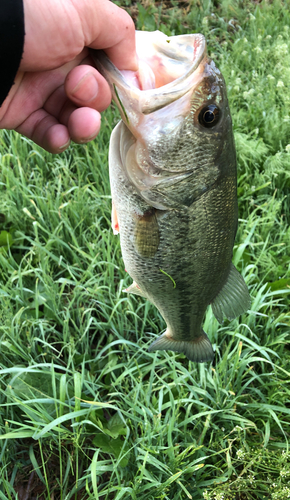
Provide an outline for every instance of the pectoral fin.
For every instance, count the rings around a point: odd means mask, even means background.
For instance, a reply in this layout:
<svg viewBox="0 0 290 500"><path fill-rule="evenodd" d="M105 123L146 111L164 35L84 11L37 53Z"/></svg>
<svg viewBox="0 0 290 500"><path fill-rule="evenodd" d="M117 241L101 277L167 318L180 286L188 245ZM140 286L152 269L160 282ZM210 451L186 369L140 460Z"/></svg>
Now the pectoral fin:
<svg viewBox="0 0 290 500"><path fill-rule="evenodd" d="M155 213L155 209L152 209L140 216L136 216L136 221L134 233L134 247L141 257L152 258L156 254L159 244L160 237L157 218Z"/></svg>
<svg viewBox="0 0 290 500"><path fill-rule="evenodd" d="M115 205L112 201L111 223L111 225L113 230L113 234L116 235L119 233L119 225L118 221L117 212L115 206Z"/></svg>
<svg viewBox="0 0 290 500"><path fill-rule="evenodd" d="M246 285L243 278L232 263L227 281L214 300L211 305L214 314L219 323L222 323L223 319L223 312L229 320L233 319L248 310L251 305L251 301L247 286Z"/></svg>

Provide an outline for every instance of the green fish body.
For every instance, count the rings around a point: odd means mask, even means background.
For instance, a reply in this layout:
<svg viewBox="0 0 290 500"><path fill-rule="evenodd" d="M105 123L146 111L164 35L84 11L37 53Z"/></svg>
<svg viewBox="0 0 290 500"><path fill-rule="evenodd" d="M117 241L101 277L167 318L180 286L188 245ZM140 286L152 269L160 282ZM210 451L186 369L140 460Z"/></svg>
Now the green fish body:
<svg viewBox="0 0 290 500"><path fill-rule="evenodd" d="M184 353L192 362L212 361L214 353L210 342L201 325L209 303L219 323L225 314L230 320L250 308L250 298L245 282L231 262L238 217L236 158L231 119L223 77L207 54L203 35L186 35L167 37L159 32L137 32L137 51L140 61L140 72L119 72L102 52L94 56L97 66L111 86L114 98L121 112L122 120L113 131L110 144L109 163L113 207L112 222L114 231L120 233L122 254L126 269L134 281L126 291L144 296L156 306L166 321L166 332L151 344L149 351L166 349Z"/></svg>

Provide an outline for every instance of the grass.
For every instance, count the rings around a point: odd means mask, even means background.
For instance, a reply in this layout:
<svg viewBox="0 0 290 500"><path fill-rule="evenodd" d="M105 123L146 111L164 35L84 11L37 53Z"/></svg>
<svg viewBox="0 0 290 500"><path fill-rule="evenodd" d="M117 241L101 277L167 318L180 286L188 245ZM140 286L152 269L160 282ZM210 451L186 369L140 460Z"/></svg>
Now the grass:
<svg viewBox="0 0 290 500"><path fill-rule="evenodd" d="M58 157L53 157L19 135L3 131L0 138L0 305L0 427L0 498L25 500L37 497L41 499L164 500L248 500L290 498L290 454L288 445L290 416L289 315L290 295L290 128L289 43L290 15L288 2L175 2L123 3L135 18L139 29L161 29L167 33L202 32L207 37L209 51L226 79L234 127L238 159L239 227L234 249L234 262L246 279L252 298L252 310L235 320L219 326L209 308L204 327L214 346L217 356L212 364L193 365L182 355L165 352L149 353L147 347L166 325L157 310L142 298L127 296L121 292L131 282L124 269L118 240L110 230L110 196L107 161L109 136L118 119L116 111L111 109L104 113L101 133L96 141L85 146L73 146Z"/></svg>

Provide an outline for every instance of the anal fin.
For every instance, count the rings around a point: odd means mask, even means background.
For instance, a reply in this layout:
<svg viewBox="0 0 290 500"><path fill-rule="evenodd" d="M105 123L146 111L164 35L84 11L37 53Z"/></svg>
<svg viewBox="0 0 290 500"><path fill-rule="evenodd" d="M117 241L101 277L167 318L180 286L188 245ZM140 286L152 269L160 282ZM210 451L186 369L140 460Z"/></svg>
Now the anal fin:
<svg viewBox="0 0 290 500"><path fill-rule="evenodd" d="M199 336L190 341L175 340L167 331L159 337L149 346L148 351L150 352L158 350L169 350L185 354L188 359L194 362L205 362L213 360L214 354L211 343L206 334L202 329Z"/></svg>
<svg viewBox="0 0 290 500"><path fill-rule="evenodd" d="M230 320L231 320L240 315L249 309L251 305L251 301L248 289L244 280L233 264L231 266L228 278L226 282L212 303L212 310L217 320L222 324L223 318L223 313Z"/></svg>

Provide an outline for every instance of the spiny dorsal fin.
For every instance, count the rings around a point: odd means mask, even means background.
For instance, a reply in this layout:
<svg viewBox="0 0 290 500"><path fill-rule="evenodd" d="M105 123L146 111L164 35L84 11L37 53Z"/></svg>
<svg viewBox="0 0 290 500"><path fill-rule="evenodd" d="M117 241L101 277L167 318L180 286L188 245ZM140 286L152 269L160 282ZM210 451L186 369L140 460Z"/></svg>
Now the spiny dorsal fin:
<svg viewBox="0 0 290 500"><path fill-rule="evenodd" d="M219 323L222 323L223 319L223 312L229 320L231 320L248 310L251 305L251 301L248 289L243 278L232 263L227 281L214 300L211 305L214 314Z"/></svg>

